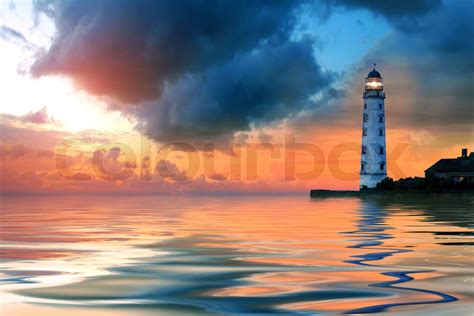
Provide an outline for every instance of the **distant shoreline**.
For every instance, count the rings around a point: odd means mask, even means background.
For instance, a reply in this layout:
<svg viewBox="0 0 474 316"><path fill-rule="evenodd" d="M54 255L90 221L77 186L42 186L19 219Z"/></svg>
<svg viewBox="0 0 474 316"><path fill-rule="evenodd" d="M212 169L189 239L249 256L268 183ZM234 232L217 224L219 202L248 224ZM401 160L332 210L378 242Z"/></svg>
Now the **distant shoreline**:
<svg viewBox="0 0 474 316"><path fill-rule="evenodd" d="M467 189L465 190L446 189L430 190L378 190L370 189L357 191L355 190L335 190L315 189L310 191L310 197L313 198L336 197L363 197L368 196L409 195L428 195L451 194L472 194L474 197L474 190Z"/></svg>

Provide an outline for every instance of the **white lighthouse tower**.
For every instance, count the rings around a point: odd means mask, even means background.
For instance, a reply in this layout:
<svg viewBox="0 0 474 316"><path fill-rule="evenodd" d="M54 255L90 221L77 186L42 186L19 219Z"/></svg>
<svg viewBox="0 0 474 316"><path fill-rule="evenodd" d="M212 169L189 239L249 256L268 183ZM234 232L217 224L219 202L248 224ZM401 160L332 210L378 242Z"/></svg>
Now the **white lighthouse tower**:
<svg viewBox="0 0 474 316"><path fill-rule="evenodd" d="M385 129L385 117L384 104L385 94L383 90L383 80L380 73L376 70L374 65L374 69L368 73L365 83L365 91L363 95L364 104L362 120L362 139L361 158L360 181L360 188L373 188L387 176L386 169L386 152Z"/></svg>

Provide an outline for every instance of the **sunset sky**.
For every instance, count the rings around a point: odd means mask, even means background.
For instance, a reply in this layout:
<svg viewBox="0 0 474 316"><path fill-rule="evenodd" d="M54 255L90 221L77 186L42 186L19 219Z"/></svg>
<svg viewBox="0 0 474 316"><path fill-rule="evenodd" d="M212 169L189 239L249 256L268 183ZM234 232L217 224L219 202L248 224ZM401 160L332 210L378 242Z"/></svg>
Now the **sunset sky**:
<svg viewBox="0 0 474 316"><path fill-rule="evenodd" d="M428 0L396 1L331 0L311 1L105 1L95 0L47 1L0 1L0 122L1 192L8 193L131 192L135 193L188 192L302 192L312 188L357 189L358 181L364 79L375 63L384 78L388 172L390 177L422 176L425 169L440 158L459 156L462 147L474 152L474 39L474 0L446 1Z"/></svg>

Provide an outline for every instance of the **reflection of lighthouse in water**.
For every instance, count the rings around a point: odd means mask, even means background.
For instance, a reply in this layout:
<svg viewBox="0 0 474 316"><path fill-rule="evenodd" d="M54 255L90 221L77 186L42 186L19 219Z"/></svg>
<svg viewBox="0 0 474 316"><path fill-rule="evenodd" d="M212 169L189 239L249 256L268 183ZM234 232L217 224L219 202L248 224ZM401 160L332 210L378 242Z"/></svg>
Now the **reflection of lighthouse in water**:
<svg viewBox="0 0 474 316"><path fill-rule="evenodd" d="M360 211L360 217L355 231L347 232L351 237L355 237L355 244L347 248L355 248L367 250L367 253L360 255L353 256L352 259L345 262L360 266L385 267L380 262L386 258L401 253L414 251L402 248L391 248L383 247L384 241L394 237L387 231L393 227L386 225L387 211L383 204L364 200L362 209ZM418 273L434 272L431 270L408 270L398 271L380 272L384 275L393 278L391 281L369 284L370 287L386 289L391 289L421 293L430 295L431 297L425 300L388 303L364 307L345 312L349 314L375 313L382 312L392 307L428 304L446 303L458 300L456 297L440 292L424 289L414 288L400 285L415 279L410 275Z"/></svg>
<svg viewBox="0 0 474 316"><path fill-rule="evenodd" d="M361 157L360 180L360 188L373 188L386 177L386 152L385 129L385 113L384 104L385 94L383 90L383 80L380 73L375 68L367 74L365 86L365 91L363 94L364 104L362 120L362 140Z"/></svg>

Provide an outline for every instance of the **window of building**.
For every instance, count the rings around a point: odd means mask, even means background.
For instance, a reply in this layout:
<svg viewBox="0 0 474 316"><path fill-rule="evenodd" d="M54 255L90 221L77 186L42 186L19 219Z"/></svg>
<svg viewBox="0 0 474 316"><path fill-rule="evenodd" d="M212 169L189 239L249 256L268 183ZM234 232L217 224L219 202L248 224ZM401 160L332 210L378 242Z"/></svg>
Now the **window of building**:
<svg viewBox="0 0 474 316"><path fill-rule="evenodd" d="M367 109L367 105L368 104L364 103L364 109Z"/></svg>
<svg viewBox="0 0 474 316"><path fill-rule="evenodd" d="M368 122L368 114L364 114L363 116L363 120L364 122Z"/></svg>
<svg viewBox="0 0 474 316"><path fill-rule="evenodd" d="M362 132L363 136L367 136L367 128L363 128L363 134Z"/></svg>
<svg viewBox="0 0 474 316"><path fill-rule="evenodd" d="M382 109L382 105L383 104L379 103L379 109Z"/></svg>
<svg viewBox="0 0 474 316"><path fill-rule="evenodd" d="M364 172L365 170L365 163L361 163L361 172Z"/></svg>
<svg viewBox="0 0 474 316"><path fill-rule="evenodd" d="M362 154L366 154L367 152L367 147L366 146L362 146Z"/></svg>
<svg viewBox="0 0 474 316"><path fill-rule="evenodd" d="M384 115L379 115L379 122L384 122Z"/></svg>
<svg viewBox="0 0 474 316"><path fill-rule="evenodd" d="M380 169L382 172L385 168L385 163L380 163Z"/></svg>
<svg viewBox="0 0 474 316"><path fill-rule="evenodd" d="M384 154L384 147L380 147L379 150L379 152L380 154Z"/></svg>
<svg viewBox="0 0 474 316"><path fill-rule="evenodd" d="M379 136L383 136L384 134L384 133L383 129L379 129Z"/></svg>

